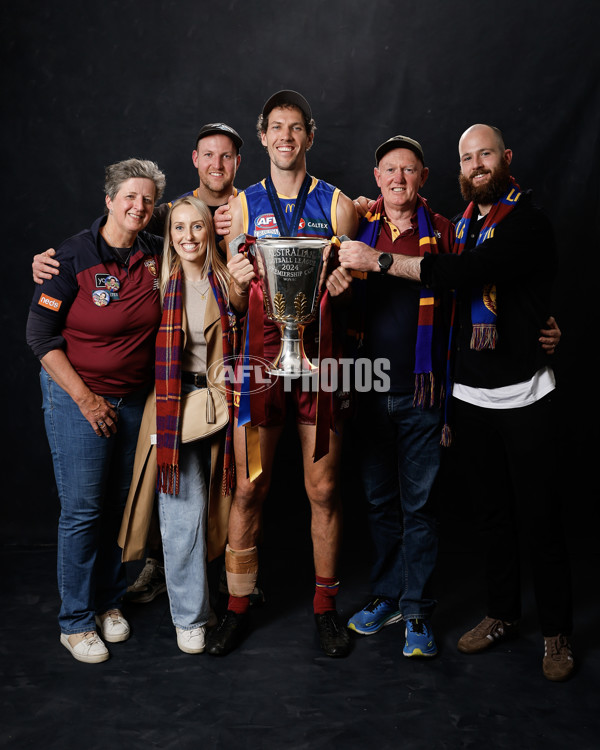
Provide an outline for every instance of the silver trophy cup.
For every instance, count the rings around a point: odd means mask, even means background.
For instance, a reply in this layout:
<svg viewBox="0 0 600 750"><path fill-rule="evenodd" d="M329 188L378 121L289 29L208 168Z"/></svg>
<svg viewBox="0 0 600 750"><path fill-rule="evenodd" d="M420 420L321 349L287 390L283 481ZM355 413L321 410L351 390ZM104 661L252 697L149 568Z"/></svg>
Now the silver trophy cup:
<svg viewBox="0 0 600 750"><path fill-rule="evenodd" d="M303 332L305 327L317 317L322 287L324 283L324 265L327 255L324 251L331 245L328 239L294 237L256 239L256 260L263 288L267 317L279 326L281 335L281 345L279 353L268 372L273 375L296 376L318 370L306 356L303 344Z"/></svg>

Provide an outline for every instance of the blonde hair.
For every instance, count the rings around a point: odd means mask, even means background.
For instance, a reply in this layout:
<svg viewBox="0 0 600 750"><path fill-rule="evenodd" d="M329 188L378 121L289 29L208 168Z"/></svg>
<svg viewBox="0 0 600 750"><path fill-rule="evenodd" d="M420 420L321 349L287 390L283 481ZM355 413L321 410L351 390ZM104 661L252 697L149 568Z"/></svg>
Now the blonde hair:
<svg viewBox="0 0 600 750"><path fill-rule="evenodd" d="M210 210L204 202L195 196L189 195L178 199L171 204L165 223L164 243L160 277L160 297L162 305L169 281L175 272L181 268L181 260L171 242L171 222L174 209L182 205L187 204L197 210L207 230L207 241L206 252L202 272L206 277L211 269L227 305L229 301L229 272L226 264L217 249L213 228L213 218Z"/></svg>

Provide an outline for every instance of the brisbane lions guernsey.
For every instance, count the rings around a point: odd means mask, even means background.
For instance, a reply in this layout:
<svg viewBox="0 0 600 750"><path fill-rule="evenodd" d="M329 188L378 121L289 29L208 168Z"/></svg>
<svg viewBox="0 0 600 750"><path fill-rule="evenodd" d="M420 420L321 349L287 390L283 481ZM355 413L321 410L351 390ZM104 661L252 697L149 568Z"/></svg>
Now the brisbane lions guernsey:
<svg viewBox="0 0 600 750"><path fill-rule="evenodd" d="M325 182L313 177L297 232L297 236L303 237L330 238L337 233L336 211L340 190ZM269 199L264 179L239 193L243 212L244 232L257 238L265 238L281 236ZM294 211L296 199L278 195L282 210L289 222Z"/></svg>
<svg viewBox="0 0 600 750"><path fill-rule="evenodd" d="M145 232L139 232L126 265L115 257L98 230L105 221L104 217L95 222L91 229L85 230L65 241L57 250L56 258L60 261L60 273L36 288L31 306L27 329L27 340L38 359L54 349L63 349L74 368L93 392L110 396L123 396L151 383L153 379L155 339L161 317L159 290L159 267L163 240Z"/></svg>
<svg viewBox="0 0 600 750"><path fill-rule="evenodd" d="M332 238L337 232L336 211L340 190L325 182L313 177L299 223L296 237ZM244 232L257 238L269 238L282 236L268 196L265 179L242 191L239 195L243 211L243 220ZM264 334L265 356L275 355L280 345L279 327L264 315ZM296 198L289 198L278 194L282 211L289 223L294 212ZM316 346L318 324L312 324L309 330L313 332L305 334L305 343L308 352L314 353L312 345Z"/></svg>

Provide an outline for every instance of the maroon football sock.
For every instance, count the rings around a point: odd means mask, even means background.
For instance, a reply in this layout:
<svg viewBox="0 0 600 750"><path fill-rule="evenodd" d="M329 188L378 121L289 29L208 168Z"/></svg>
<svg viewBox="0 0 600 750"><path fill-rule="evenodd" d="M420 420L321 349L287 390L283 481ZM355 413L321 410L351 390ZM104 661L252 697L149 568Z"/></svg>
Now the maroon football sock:
<svg viewBox="0 0 600 750"><path fill-rule="evenodd" d="M229 595L228 604L228 609L238 614L243 614L247 612L249 608L250 604L250 600L248 596L237 597Z"/></svg>
<svg viewBox="0 0 600 750"><path fill-rule="evenodd" d="M322 577L317 575L316 580L315 593L313 603L314 613L319 614L336 609L335 598L339 589L339 580L335 577Z"/></svg>

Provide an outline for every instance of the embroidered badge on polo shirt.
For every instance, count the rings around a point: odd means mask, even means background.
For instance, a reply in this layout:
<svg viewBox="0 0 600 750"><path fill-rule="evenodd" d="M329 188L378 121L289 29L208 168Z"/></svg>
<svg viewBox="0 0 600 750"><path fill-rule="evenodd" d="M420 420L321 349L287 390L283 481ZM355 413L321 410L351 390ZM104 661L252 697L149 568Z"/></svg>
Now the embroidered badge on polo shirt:
<svg viewBox="0 0 600 750"><path fill-rule="evenodd" d="M156 291L159 287L158 270L156 260L152 258L145 261L144 265L149 272L153 278L153 284L152 288Z"/></svg>
<svg viewBox="0 0 600 750"><path fill-rule="evenodd" d="M144 264L153 277L157 277L158 276L158 272L157 265L155 259L147 259Z"/></svg>

